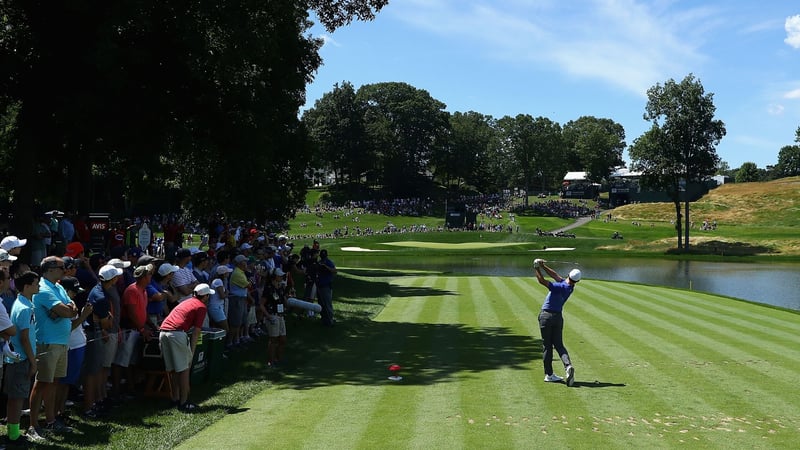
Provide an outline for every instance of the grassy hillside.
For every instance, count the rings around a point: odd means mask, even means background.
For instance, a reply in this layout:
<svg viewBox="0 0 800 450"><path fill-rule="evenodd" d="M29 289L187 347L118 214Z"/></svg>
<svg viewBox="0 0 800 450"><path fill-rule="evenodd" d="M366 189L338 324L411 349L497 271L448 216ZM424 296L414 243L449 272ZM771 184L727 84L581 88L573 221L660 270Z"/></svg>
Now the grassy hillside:
<svg viewBox="0 0 800 450"><path fill-rule="evenodd" d="M800 177L792 177L772 181L735 184L726 184L711 191L698 201L691 204L691 212L699 223L704 219L717 220L719 224L731 225L742 225L791 227L800 226ZM670 203L648 203L623 206L615 209L613 214L624 220L657 221L668 222L675 217L674 205Z"/></svg>
<svg viewBox="0 0 800 450"><path fill-rule="evenodd" d="M696 227L691 231L692 245L703 251L716 249L727 254L763 254L800 255L800 233L797 228L800 224L800 177L792 177L772 181L735 184L727 184L713 190L690 206L690 215ZM628 205L614 209L611 213L624 223L640 222L657 227L672 227L671 221L676 217L673 203L649 203ZM664 240L648 241L648 245L654 250L662 251L674 244L675 238L671 237ZM719 229L712 231L699 230L703 220L717 221Z"/></svg>

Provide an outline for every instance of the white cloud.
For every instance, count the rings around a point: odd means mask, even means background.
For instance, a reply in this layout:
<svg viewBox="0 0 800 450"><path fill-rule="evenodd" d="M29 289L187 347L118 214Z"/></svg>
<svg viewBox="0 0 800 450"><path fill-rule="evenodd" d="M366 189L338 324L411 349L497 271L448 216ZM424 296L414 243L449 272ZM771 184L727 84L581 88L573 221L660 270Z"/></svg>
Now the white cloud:
<svg viewBox="0 0 800 450"><path fill-rule="evenodd" d="M487 57L531 66L533 70L554 70L576 78L596 79L643 97L650 86L670 78L681 78L690 72L695 72L706 58L697 49L717 20L714 11L707 8L695 8L673 11L674 3L670 1L646 3L636 0L587 0L568 2L538 1L532 2L512 1L501 6L483 1L451 0L407 0L395 3L393 12L403 20L419 28L457 40L466 41Z"/></svg>
<svg viewBox="0 0 800 450"><path fill-rule="evenodd" d="M794 48L800 49L800 15L794 15L786 18L785 25L785 29L787 33L787 36L784 42Z"/></svg>
<svg viewBox="0 0 800 450"><path fill-rule="evenodd" d="M774 116L778 116L782 115L785 109L784 105L778 104L769 104L767 110L769 114Z"/></svg>
<svg viewBox="0 0 800 450"><path fill-rule="evenodd" d="M323 41L323 46L332 45L336 47L341 47L341 44L336 41L333 37L328 34L323 34L319 36Z"/></svg>
<svg viewBox="0 0 800 450"><path fill-rule="evenodd" d="M800 87L799 89L795 89L791 91L785 93L783 97L786 99L800 99Z"/></svg>

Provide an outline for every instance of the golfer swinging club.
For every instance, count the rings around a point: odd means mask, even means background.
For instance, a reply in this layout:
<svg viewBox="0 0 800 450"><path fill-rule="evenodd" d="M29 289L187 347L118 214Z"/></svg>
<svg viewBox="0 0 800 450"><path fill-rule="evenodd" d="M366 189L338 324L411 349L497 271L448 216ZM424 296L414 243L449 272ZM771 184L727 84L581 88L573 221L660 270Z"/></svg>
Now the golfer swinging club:
<svg viewBox="0 0 800 450"><path fill-rule="evenodd" d="M538 282L549 290L538 318L543 345L543 360L545 376L544 382L559 382L563 379L553 373L552 361L554 348L558 353L566 369L566 385L571 387L574 382L574 368L571 363L569 355L562 338L563 325L562 308L572 293L576 284L581 280L581 270L573 269L566 280L553 270L545 265L545 259L534 259L534 268ZM556 281L554 282L547 281L541 273L542 269Z"/></svg>

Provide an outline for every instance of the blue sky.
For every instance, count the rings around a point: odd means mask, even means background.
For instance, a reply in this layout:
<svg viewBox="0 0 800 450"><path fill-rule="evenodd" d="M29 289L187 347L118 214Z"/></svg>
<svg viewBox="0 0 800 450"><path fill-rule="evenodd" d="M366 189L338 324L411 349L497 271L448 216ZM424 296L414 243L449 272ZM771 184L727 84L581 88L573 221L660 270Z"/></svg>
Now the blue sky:
<svg viewBox="0 0 800 450"><path fill-rule="evenodd" d="M613 119L624 126L628 145L651 126L643 118L647 88L672 78L679 81L692 72L702 83L707 93L713 93L718 118L725 122L728 133L717 148L718 155L734 169L749 161L761 168L775 164L781 147L794 144L795 132L800 124L800 2L787 0L708 0L704 1L650 0L391 0L373 22L356 22L331 34L315 25L313 34L326 40L321 52L324 62L307 91L307 108L339 82L350 81L356 89L365 84L394 81L406 82L447 104L447 111L475 111L495 117L522 114L547 117L562 124L586 115Z"/></svg>

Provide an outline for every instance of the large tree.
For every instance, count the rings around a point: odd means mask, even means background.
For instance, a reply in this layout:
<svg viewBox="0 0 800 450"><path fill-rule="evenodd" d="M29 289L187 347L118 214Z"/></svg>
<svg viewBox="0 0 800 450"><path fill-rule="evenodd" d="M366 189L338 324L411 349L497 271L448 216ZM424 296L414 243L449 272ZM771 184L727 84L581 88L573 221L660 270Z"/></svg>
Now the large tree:
<svg viewBox="0 0 800 450"><path fill-rule="evenodd" d="M169 184L180 188L187 208L199 214L216 209L243 217L286 216L294 203L302 201L305 189L304 172L311 156L305 132L296 115L305 98L305 89L321 62L318 51L322 41L309 36L308 8L312 8L329 31L355 18L370 19L386 0L233 2L226 1L126 0L102 3L94 2L8 0L0 3L0 109L6 123L13 114L13 123L0 140L6 159L13 162L12 179L5 189L14 204L15 217L24 221L33 215L34 203L63 208L89 210L106 198L119 211L121 198L129 205ZM19 222L19 232L26 235L29 227Z"/></svg>
<svg viewBox="0 0 800 450"><path fill-rule="evenodd" d="M652 185L665 189L671 196L676 209L678 244L678 249L688 249L690 228L689 196L681 193L689 183L700 182L714 173L719 162L716 147L726 132L723 121L714 118L716 108L713 102L713 93L706 94L700 81L690 74L679 83L671 79L662 85L658 84L648 89L648 99L644 119L653 123L651 129L629 151L636 168L643 171ZM685 222L685 242L682 242L680 201L683 195L685 203L683 218Z"/></svg>
<svg viewBox="0 0 800 450"><path fill-rule="evenodd" d="M365 105L356 99L356 91L351 83L344 81L341 85L336 84L331 92L326 93L315 102L314 106L303 114L303 120L317 148L314 167L331 170L334 174L337 182L346 181L359 183L364 172L373 168L374 155L370 152L371 148L367 144L367 138L364 123Z"/></svg>
<svg viewBox="0 0 800 450"><path fill-rule="evenodd" d="M362 85L357 92L357 100L365 105L365 125L373 151L377 156L380 180L385 192L393 196L418 195L420 186L426 181L430 181L429 166L435 148L443 143L449 127L449 114L445 110L446 105L430 96L428 92L399 81Z"/></svg>
<svg viewBox="0 0 800 450"><path fill-rule="evenodd" d="M800 175L800 144L800 127L797 128L795 141L797 145L785 146L779 151L777 167L776 168L779 176L786 177Z"/></svg>
<svg viewBox="0 0 800 450"><path fill-rule="evenodd" d="M763 181L764 175L763 170L759 170L756 164L752 162L745 162L741 166L736 173L735 179L736 183L755 182L759 181Z"/></svg>
<svg viewBox="0 0 800 450"><path fill-rule="evenodd" d="M614 168L623 164L622 153L626 146L624 127L610 119L598 118L591 116L583 116L576 120L568 122L563 128L565 143L568 149L576 154L581 166L570 169L581 169L586 171L590 180L596 182L600 182L610 174Z"/></svg>
<svg viewBox="0 0 800 450"><path fill-rule="evenodd" d="M435 173L445 185L461 185L465 184L482 191L492 185L487 169L490 153L495 137L495 131L492 125L493 121L492 117L472 111L464 113L455 111L450 117L450 129L449 138L444 145L438 146L434 151L432 160Z"/></svg>
<svg viewBox="0 0 800 450"><path fill-rule="evenodd" d="M544 117L535 118L526 114L520 114L515 117L505 116L497 121L499 132L499 145L505 147L505 151L510 157L517 171L515 181L520 181L528 193L534 185L534 180L541 180L543 186L547 178L563 175L565 149L561 126L556 122ZM525 195L525 205L529 195Z"/></svg>

